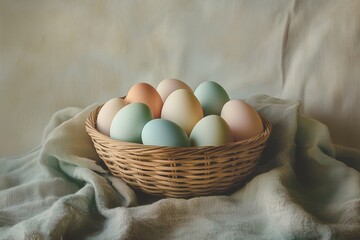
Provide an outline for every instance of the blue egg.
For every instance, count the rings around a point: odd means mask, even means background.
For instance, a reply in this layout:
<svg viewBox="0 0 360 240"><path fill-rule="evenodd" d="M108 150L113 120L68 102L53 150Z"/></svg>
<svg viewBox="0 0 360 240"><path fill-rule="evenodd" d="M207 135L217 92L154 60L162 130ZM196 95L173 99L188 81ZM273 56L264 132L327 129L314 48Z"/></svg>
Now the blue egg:
<svg viewBox="0 0 360 240"><path fill-rule="evenodd" d="M144 127L142 131L142 141L144 145L166 146L175 147L189 147L190 143L189 139L186 133L180 126L173 122L169 120L163 119L153 119L147 123Z"/></svg>

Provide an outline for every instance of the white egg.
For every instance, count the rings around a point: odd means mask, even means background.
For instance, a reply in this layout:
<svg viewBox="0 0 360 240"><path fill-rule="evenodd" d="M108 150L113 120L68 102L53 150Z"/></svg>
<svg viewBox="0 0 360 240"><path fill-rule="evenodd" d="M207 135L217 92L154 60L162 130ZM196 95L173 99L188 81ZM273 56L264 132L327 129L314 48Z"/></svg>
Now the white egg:
<svg viewBox="0 0 360 240"><path fill-rule="evenodd" d="M184 82L177 79L163 79L158 85L156 89L160 95L163 101L164 102L170 94L176 90L181 89L185 89L191 92L193 92L191 88L185 83Z"/></svg>
<svg viewBox="0 0 360 240"><path fill-rule="evenodd" d="M98 114L97 119L97 129L102 133L108 136L110 136L110 129L111 123L116 113L126 105L125 101L121 98L120 97L116 97L111 99L104 104L101 108Z"/></svg>

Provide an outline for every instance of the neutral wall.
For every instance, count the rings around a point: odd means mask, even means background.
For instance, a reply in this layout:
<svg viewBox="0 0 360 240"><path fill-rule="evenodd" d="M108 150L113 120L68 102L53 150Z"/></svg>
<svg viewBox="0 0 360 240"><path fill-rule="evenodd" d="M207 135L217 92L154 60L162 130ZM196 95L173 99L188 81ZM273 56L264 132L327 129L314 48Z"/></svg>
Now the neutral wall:
<svg viewBox="0 0 360 240"><path fill-rule="evenodd" d="M335 143L360 148L360 85L360 13L360 1L289 1L285 0L261 1L183 1L154 0L150 1L110 1L0 0L0 156L18 154L29 150L39 144L43 129L53 113L60 109L71 106L85 107L93 103L101 103L112 97L125 95L130 86L137 82L148 82L155 86L164 78L173 77L181 79L194 88L202 81L211 80L219 82L228 91L231 98L243 98L255 94L265 94L302 101L305 113L321 121L328 126Z"/></svg>

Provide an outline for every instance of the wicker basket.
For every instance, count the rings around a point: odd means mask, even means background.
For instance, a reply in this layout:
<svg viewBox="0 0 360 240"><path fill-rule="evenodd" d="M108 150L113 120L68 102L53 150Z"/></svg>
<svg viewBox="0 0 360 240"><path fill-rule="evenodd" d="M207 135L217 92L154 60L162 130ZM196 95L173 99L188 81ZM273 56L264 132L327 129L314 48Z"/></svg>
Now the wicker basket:
<svg viewBox="0 0 360 240"><path fill-rule="evenodd" d="M184 198L223 193L243 183L247 176L252 173L263 150L271 131L271 124L263 118L264 130L261 134L249 139L237 142L229 143L221 146L191 147L167 147L151 146L134 143L123 142L109 138L101 133L96 129L96 120L100 107L91 112L86 121L86 129L92 140L99 156L105 163L113 175L120 178L131 186L152 195L156 195L169 197Z"/></svg>

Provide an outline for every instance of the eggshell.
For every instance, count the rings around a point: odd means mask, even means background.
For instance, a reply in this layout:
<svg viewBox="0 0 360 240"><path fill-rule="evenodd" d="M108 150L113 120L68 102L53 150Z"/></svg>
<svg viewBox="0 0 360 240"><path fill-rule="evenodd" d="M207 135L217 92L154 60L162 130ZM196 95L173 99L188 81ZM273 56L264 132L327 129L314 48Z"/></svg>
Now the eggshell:
<svg viewBox="0 0 360 240"><path fill-rule="evenodd" d="M126 103L140 102L146 104L151 110L155 118L159 118L161 114L161 111L163 104L161 97L157 91L154 87L147 83L137 83L132 86L129 90L125 99Z"/></svg>
<svg viewBox="0 0 360 240"><path fill-rule="evenodd" d="M165 119L153 119L147 123L144 127L142 131L142 141L144 145L168 146L175 147L190 147L190 142L188 137L184 130L180 126L173 122Z"/></svg>
<svg viewBox="0 0 360 240"><path fill-rule="evenodd" d="M203 111L200 103L193 93L189 92L188 90L182 89L178 89L169 95L164 104L162 109L161 118L169 120L174 122L184 129L187 134L189 135L192 129L195 125L203 116Z"/></svg>
<svg viewBox="0 0 360 240"><path fill-rule="evenodd" d="M232 142L232 134L230 128L224 119L217 115L210 115L201 119L194 127L190 135L190 141L192 146L220 146L230 142Z"/></svg>
<svg viewBox="0 0 360 240"><path fill-rule="evenodd" d="M195 89L194 94L198 99L202 106L204 113L205 116L214 114L216 115L220 115L221 113L222 108L225 103L230 100L228 95L225 89L219 84L215 82L211 81L207 81L202 83Z"/></svg>
<svg viewBox="0 0 360 240"><path fill-rule="evenodd" d="M149 107L142 103L130 103L124 107L115 115L111 124L110 131L110 137L114 139L122 141L138 143L142 143L141 138L141 133L143 128L147 122L153 119L152 113Z"/></svg>
<svg viewBox="0 0 360 240"><path fill-rule="evenodd" d="M256 135L261 133L263 130L263 126L261 118L257 112L252 106L241 100L229 100L223 107L221 113L221 117L226 121L230 128L234 139L234 141L238 141L250 138Z"/></svg>
<svg viewBox="0 0 360 240"><path fill-rule="evenodd" d="M164 102L171 93L178 89L185 89L191 92L193 92L191 88L185 83L183 81L176 79L164 79L158 84L157 88L156 88L161 97L163 101Z"/></svg>
<svg viewBox="0 0 360 240"><path fill-rule="evenodd" d="M116 113L126 105L126 103L122 98L118 97L109 100L102 106L98 114L96 124L97 122L97 129L102 133L108 136L110 136L110 129L111 123Z"/></svg>

